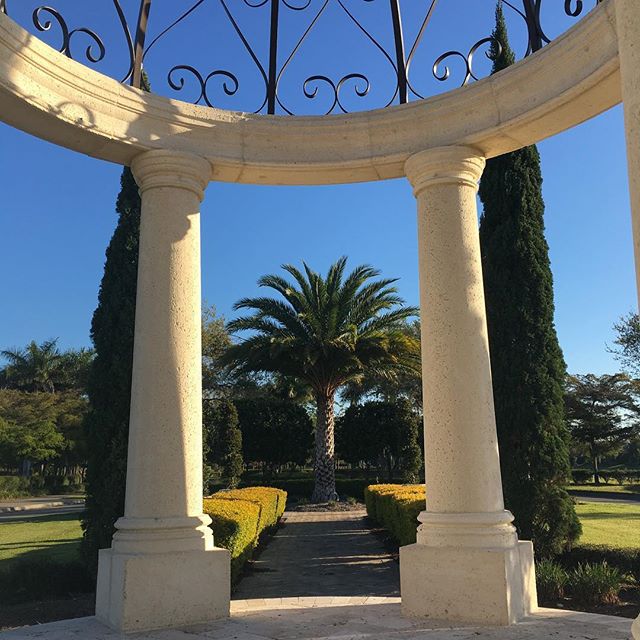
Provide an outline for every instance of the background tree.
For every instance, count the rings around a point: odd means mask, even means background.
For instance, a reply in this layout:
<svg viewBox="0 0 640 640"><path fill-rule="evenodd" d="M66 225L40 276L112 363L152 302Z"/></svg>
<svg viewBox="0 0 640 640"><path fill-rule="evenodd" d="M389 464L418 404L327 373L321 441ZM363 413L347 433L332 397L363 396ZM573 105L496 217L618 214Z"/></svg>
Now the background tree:
<svg viewBox="0 0 640 640"><path fill-rule="evenodd" d="M86 421L88 450L88 461L86 485L86 509L83 519L84 538L83 549L90 567L94 572L97 566L97 550L110 546L115 522L124 512L124 506L133 350L141 202L136 183L129 168L124 168L121 178L121 189L117 201L118 222L106 252L106 262L98 298L98 305L94 313L91 328L91 336L96 353L88 378L88 392L91 408Z"/></svg>
<svg viewBox="0 0 640 640"><path fill-rule="evenodd" d="M617 346L610 350L621 364L624 371L633 376L640 377L640 316L636 313L631 313L621 318L614 326L617 335L614 342Z"/></svg>
<svg viewBox="0 0 640 640"><path fill-rule="evenodd" d="M205 470L205 477L209 486L205 488L207 493L211 492L213 482L220 479L226 488L238 487L243 471L242 442L242 433L239 427L238 414L233 403L227 399L218 400L205 400L203 404L203 447Z"/></svg>
<svg viewBox="0 0 640 640"><path fill-rule="evenodd" d="M0 461L5 468L16 468L20 470L21 475L30 475L32 465L42 463L61 454L65 443L64 437L56 425L59 413L55 395L51 393L37 392L29 393L15 390L3 389L0 393Z"/></svg>
<svg viewBox="0 0 640 640"><path fill-rule="evenodd" d="M4 380L8 386L26 391L32 391L55 392L57 383L61 377L62 357L57 346L57 340L49 340L38 344L34 341L22 349L11 349L2 351L2 355L7 362L4 369Z"/></svg>
<svg viewBox="0 0 640 640"><path fill-rule="evenodd" d="M340 458L354 465L363 465L368 469L374 468L389 481L416 482L422 465L422 452L419 442L419 430L423 422L412 409L411 403L406 399L400 398L393 402L371 401L363 404L350 406L337 421L337 450Z"/></svg>
<svg viewBox="0 0 640 640"><path fill-rule="evenodd" d="M202 347L203 369L203 391L206 398L220 398L229 394L233 383L226 368L221 361L226 349L232 345L231 338L227 330L224 318L218 315L214 306L204 306L202 316Z"/></svg>
<svg viewBox="0 0 640 640"><path fill-rule="evenodd" d="M313 445L313 425L305 409L294 401L276 397L255 397L236 400L240 426L243 437L243 454L245 462L260 465L271 475L278 472L284 467L290 465L302 466L310 459Z"/></svg>
<svg viewBox="0 0 640 640"><path fill-rule="evenodd" d="M578 537L580 526L570 497L563 488L570 477L568 435L564 419L563 392L565 365L554 326L553 282L544 230L544 207L539 153L534 145L488 161L480 186L480 195L484 208L480 225L480 235L497 426L501 455L501 465L506 506L513 512L520 537L533 540L540 555L559 551ZM511 65L516 60L508 42L505 22L500 3L496 11L496 23L490 55L494 74Z"/></svg>
<svg viewBox="0 0 640 640"><path fill-rule="evenodd" d="M358 380L353 380L346 384L340 393L343 399L353 404L358 403L366 399L373 399L385 402L392 403L398 398L403 398L409 401L413 410L417 412L422 412L422 379L420 366L415 366L399 373L391 378L379 374L375 371L367 372ZM402 329L420 347L420 320L414 320L411 322L407 322ZM418 350L417 359L421 356Z"/></svg>
<svg viewBox="0 0 640 640"><path fill-rule="evenodd" d="M592 463L595 483L600 484L600 463L603 458L616 455L638 434L638 420L640 412L638 383L623 374L596 376L592 374L568 376L566 394L565 398L568 424L575 443L586 451Z"/></svg>
<svg viewBox="0 0 640 640"><path fill-rule="evenodd" d="M250 309L253 314L233 320L228 326L230 332L249 331L253 333L227 351L226 359L236 371L247 372L258 371L283 374L305 381L312 389L316 406L314 484L313 501L322 502L336 500L335 472L334 409L336 392L349 381L359 379L368 371L391 377L416 365L418 349L415 341L402 331L405 321L416 314L416 309L405 307L390 279L372 280L381 274L370 266L360 266L345 278L346 257L333 264L324 278L304 264L305 275L291 264L282 268L295 279L295 284L277 275L264 276L259 281L260 286L275 290L284 300L265 297L241 299L234 309Z"/></svg>
<svg viewBox="0 0 640 640"><path fill-rule="evenodd" d="M72 349L64 351L60 351L57 345L57 340L50 340L37 344L34 340L24 348L3 350L0 354L6 359L6 364L0 370L0 387L17 389L29 392L37 391L53 393L60 391L75 391L82 394L86 393L88 373L94 354L92 350L83 348L76 350Z"/></svg>
<svg viewBox="0 0 640 640"><path fill-rule="evenodd" d="M72 390L82 394L86 394L88 385L88 381L93 360L95 353L92 349L82 348L77 350L71 349L61 353L59 373L59 378L57 388L63 390Z"/></svg>

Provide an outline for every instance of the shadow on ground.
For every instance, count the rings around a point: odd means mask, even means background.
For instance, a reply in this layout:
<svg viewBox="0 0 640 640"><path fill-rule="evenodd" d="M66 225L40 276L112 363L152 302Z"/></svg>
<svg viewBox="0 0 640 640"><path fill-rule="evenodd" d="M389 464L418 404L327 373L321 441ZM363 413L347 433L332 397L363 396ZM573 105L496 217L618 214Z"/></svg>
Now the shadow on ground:
<svg viewBox="0 0 640 640"><path fill-rule="evenodd" d="M399 570L397 561L385 547L383 542L369 529L365 515L337 513L301 513L288 514L281 528L257 560L251 563L250 573L240 583L234 594L233 599L328 596L341 597L369 596L382 597L399 597Z"/></svg>

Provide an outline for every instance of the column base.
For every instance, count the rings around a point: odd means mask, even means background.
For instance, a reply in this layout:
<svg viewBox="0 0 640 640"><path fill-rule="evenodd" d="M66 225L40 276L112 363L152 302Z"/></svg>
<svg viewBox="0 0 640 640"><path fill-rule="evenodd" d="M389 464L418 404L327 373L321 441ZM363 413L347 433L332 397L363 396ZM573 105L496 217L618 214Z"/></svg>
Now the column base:
<svg viewBox="0 0 640 640"><path fill-rule="evenodd" d="M464 546L430 546L423 544L414 544L400 548L400 563L402 610L405 615L426 618L469 626L505 626L518 622L537 608L537 600L532 542L524 541L507 548L475 548Z"/></svg>
<svg viewBox="0 0 640 640"><path fill-rule="evenodd" d="M121 632L142 631L203 623L229 616L230 604L230 554L226 549L215 548L205 550L156 553L122 553L109 549L100 550L99 557L96 603L96 617L111 628Z"/></svg>
<svg viewBox="0 0 640 640"><path fill-rule="evenodd" d="M632 631L633 637L636 640L640 640L640 617L638 617L634 622L632 627Z"/></svg>

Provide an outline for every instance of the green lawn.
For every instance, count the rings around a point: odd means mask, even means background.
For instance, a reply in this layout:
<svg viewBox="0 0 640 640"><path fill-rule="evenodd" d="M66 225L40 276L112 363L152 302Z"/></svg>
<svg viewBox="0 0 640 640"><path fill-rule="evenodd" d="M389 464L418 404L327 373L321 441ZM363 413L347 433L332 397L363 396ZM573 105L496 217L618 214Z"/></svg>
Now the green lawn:
<svg viewBox="0 0 640 640"><path fill-rule="evenodd" d="M578 503L576 509L583 526L583 533L579 544L607 545L612 547L635 548L640 548L640 504L636 505L608 503Z"/></svg>
<svg viewBox="0 0 640 640"><path fill-rule="evenodd" d="M80 541L82 533L78 514L66 514L24 519L0 523L0 562L16 558L27 556L31 557L40 556L57 561L75 560L79 557Z"/></svg>
<svg viewBox="0 0 640 640"><path fill-rule="evenodd" d="M628 484L622 485L613 483L611 484L605 484L597 485L593 484L571 485L566 488L570 491L574 490L579 491L602 492L610 493L631 494L640 494L640 484Z"/></svg>
<svg viewBox="0 0 640 640"><path fill-rule="evenodd" d="M64 597L71 594L88 593L94 589L95 584L88 572L80 554L81 528L78 514L65 514L0 522L0 602L13 603L36 601L50 597Z"/></svg>

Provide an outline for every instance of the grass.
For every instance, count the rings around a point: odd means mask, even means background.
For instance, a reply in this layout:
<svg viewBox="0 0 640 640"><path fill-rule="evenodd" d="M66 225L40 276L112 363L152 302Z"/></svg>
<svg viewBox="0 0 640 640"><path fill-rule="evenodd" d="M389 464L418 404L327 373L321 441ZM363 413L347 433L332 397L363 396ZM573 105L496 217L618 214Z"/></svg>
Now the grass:
<svg viewBox="0 0 640 640"><path fill-rule="evenodd" d="M608 503L577 503L576 510L583 525L583 534L578 543L588 545L605 545L620 548L640 548L640 504L636 505Z"/></svg>
<svg viewBox="0 0 640 640"><path fill-rule="evenodd" d="M0 602L15 603L40 600L52 597L60 598L73 594L90 592L94 587L94 582L89 574L80 553L81 532L80 520L78 514L62 514L35 518L27 517L0 523Z"/></svg>
<svg viewBox="0 0 640 640"><path fill-rule="evenodd" d="M640 484L626 484L622 485L618 484L606 484L596 485L592 483L589 484L571 485L567 487L568 491L579 491L600 492L626 494L640 494Z"/></svg>
<svg viewBox="0 0 640 640"><path fill-rule="evenodd" d="M33 557L37 555L59 562L63 562L79 559L80 543L82 533L79 516L75 514L64 514L8 521L0 523L0 563L20 558L26 556Z"/></svg>

